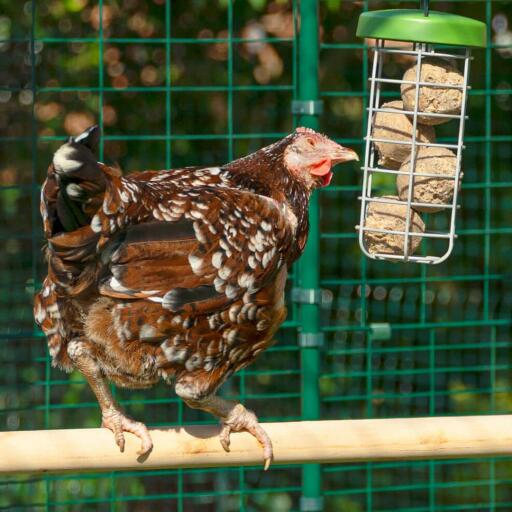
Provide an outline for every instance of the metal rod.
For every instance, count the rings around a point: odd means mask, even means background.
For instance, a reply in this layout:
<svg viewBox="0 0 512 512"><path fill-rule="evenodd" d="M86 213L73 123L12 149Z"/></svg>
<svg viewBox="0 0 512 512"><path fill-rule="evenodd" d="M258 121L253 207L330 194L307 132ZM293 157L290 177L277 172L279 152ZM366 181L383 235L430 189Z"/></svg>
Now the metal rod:
<svg viewBox="0 0 512 512"><path fill-rule="evenodd" d="M416 82L411 80L391 79L372 77L368 78L369 81L374 80L377 82L395 84L399 84L416 85ZM428 82L420 81L419 84L421 86L435 87L439 87L445 89L463 89L464 87L463 85L435 83L436 82ZM469 86L468 89L472 89Z"/></svg>
<svg viewBox="0 0 512 512"><path fill-rule="evenodd" d="M406 206L410 205L414 207L418 206L419 207L425 207L446 208L446 209L450 208L454 208L454 204L446 204L428 203L409 201L405 201L390 199L382 197L367 197L365 202L373 202L387 204L393 204Z"/></svg>
<svg viewBox="0 0 512 512"><path fill-rule="evenodd" d="M431 50L426 53L427 56L432 56L453 59L457 59L464 60L466 59L465 55L461 54L444 53ZM407 50L390 48L388 48L379 50L382 52L389 53L407 55L416 55L416 51L412 50Z"/></svg>
<svg viewBox="0 0 512 512"><path fill-rule="evenodd" d="M446 233L434 233L414 232L410 231L410 237L427 238L446 239L450 239L450 234ZM398 230L394 230L377 228L363 227L359 227L362 231L379 233L388 234L400 235L404 236L408 233L406 231ZM403 259L403 255L399 257Z"/></svg>
<svg viewBox="0 0 512 512"><path fill-rule="evenodd" d="M422 117L442 118L449 119L460 119L462 115L452 114L433 113L427 112L421 112ZM380 112L396 114L402 114L408 116L414 116L414 111L391 109L393 108L376 108L372 110L375 112Z"/></svg>
<svg viewBox="0 0 512 512"><path fill-rule="evenodd" d="M368 114L367 133L365 140L367 141L365 151L365 164L363 170L363 181L362 202L360 216L360 225L364 225L365 216L366 216L367 205L365 201L367 196L371 196L371 174L368 173L368 169L374 167L374 163L375 153L372 147L371 135L373 126L373 121L375 105L379 105L379 93L380 83L371 80L370 85L370 92ZM374 50L374 54L372 70L372 77L380 76L381 65L380 50L383 46L383 40L377 40L377 45ZM359 245L364 251L364 233L360 229L359 234Z"/></svg>
<svg viewBox="0 0 512 512"><path fill-rule="evenodd" d="M417 146L436 147L452 149L457 149L459 144L432 143L434 142L416 142L415 145ZM404 145L412 145L412 141L396 141L398 140L379 138L371 137L367 140L374 142L382 142L391 144Z"/></svg>
<svg viewBox="0 0 512 512"><path fill-rule="evenodd" d="M430 16L429 15L429 0L422 0L424 15L426 17Z"/></svg>
<svg viewBox="0 0 512 512"><path fill-rule="evenodd" d="M304 101L316 101L320 100L319 75L319 11L318 0L301 0L299 4L300 24L298 53L300 57L298 68L298 99ZM308 241L303 255L298 265L298 287L318 289L320 285L320 255L319 202L317 192L311 199L309 209L309 219L310 227ZM301 382L302 388L301 397L302 419L307 420L317 420L320 416L320 396L319 392L320 360L319 347L301 347ZM309 464L302 468L302 501L321 502L321 469L319 465ZM321 333L320 312L319 304L300 304L299 309L299 320L301 333L314 335ZM302 126L318 129L319 125L318 116L305 114L299 117L299 122Z"/></svg>
<svg viewBox="0 0 512 512"><path fill-rule="evenodd" d="M456 179L456 176L451 174L444 174L426 173L413 171L413 175L424 178L431 177L431 178L448 179ZM405 175L409 175L409 171L403 171L391 169L377 168L372 168L366 169L370 172L381 173L386 174Z"/></svg>
<svg viewBox="0 0 512 512"><path fill-rule="evenodd" d="M421 73L422 53L425 48L425 44L415 44L415 48L419 48L417 56L416 67L416 74L415 97L413 116L412 129L411 148L409 164L409 176L407 194L407 204L405 224L404 255L404 260L408 262L409 252L409 242L410 234L409 232L411 227L413 212L411 203L412 203L414 179L413 170L416 164L416 155L417 149L416 145L420 91L419 83L421 79Z"/></svg>

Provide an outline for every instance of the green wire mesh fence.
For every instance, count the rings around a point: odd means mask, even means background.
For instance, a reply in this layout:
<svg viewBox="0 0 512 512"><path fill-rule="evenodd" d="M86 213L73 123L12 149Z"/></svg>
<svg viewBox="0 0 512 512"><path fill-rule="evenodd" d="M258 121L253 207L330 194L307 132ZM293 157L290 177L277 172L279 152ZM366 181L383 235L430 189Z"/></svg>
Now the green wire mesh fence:
<svg viewBox="0 0 512 512"><path fill-rule="evenodd" d="M97 121L105 131L100 159L119 163L124 170L221 163L254 150L289 132L297 121L290 112L291 101L304 95L304 50L316 35L298 34L299 12L316 17L316 2L276 0L228 1L55 0L47 2L0 2L0 237L3 243L0 252L0 425L1 430L97 427L100 415L93 395L79 374L68 375L51 368L42 334L34 328L30 300L43 272L41 229L38 210L39 189L52 153L66 137ZM317 259L321 286L332 291L333 304L317 312L326 343L319 349L304 349L297 344L297 331L306 322L299 306L290 302L290 315L280 334L280 342L225 386L224 392L256 409L263 421L295 420L316 415L323 419L505 413L512 410L510 335L512 304L509 242L512 229L511 109L512 34L508 26L512 13L511 1L431 1L431 7L485 20L489 27L489 48L474 52L458 238L452 258L437 268L366 260L359 252L354 228L358 220L359 170L354 166L337 171L332 185L321 192L318 241L291 275L289 288L303 284L308 266ZM512 461L503 457L478 460L377 463L275 468L266 475L259 468L241 468L9 477L0 479L0 510L69 510L284 511L305 509L335 511L488 511L512 509ZM306 84L310 91L319 88L325 111L318 121L322 130L346 145L362 151L367 90L368 46L354 37L357 17L364 10L391 7L417 7L417 2L319 0L320 50L318 83ZM150 390L116 390L117 396L130 413L153 426L212 421L206 415L182 406L168 386L160 385Z"/></svg>

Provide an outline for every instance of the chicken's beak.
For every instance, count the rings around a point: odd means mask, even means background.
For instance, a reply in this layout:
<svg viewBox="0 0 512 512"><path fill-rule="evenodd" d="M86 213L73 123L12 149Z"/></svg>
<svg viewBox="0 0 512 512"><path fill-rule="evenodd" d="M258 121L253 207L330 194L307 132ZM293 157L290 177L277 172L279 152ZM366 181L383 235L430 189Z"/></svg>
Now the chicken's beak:
<svg viewBox="0 0 512 512"><path fill-rule="evenodd" d="M335 147L332 152L331 161L333 166L339 163L342 163L350 161L359 161L359 157L355 151L349 148L347 148L338 144L335 144Z"/></svg>

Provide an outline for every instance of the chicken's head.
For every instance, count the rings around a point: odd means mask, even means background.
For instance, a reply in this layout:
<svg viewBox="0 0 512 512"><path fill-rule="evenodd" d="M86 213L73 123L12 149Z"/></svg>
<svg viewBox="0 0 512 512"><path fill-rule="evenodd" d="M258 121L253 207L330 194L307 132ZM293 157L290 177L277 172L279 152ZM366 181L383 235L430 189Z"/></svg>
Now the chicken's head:
<svg viewBox="0 0 512 512"><path fill-rule="evenodd" d="M317 188L327 186L330 182L332 178L332 167L339 163L355 160L359 160L358 155L352 149L341 146L327 137L309 128L300 127L292 134L290 143L286 148L284 154L284 162L287 169L298 179L306 184L310 188Z"/></svg>

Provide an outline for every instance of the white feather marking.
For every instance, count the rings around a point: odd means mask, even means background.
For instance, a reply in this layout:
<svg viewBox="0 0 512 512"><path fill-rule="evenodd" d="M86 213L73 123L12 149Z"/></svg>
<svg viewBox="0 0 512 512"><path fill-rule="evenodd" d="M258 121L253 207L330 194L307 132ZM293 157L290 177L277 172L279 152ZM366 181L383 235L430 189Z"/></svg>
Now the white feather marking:
<svg viewBox="0 0 512 512"><path fill-rule="evenodd" d="M37 309L35 313L35 317L36 321L38 324L42 324L46 317L46 313L45 309L40 306L40 304L38 304L37 307Z"/></svg>
<svg viewBox="0 0 512 512"><path fill-rule="evenodd" d="M196 353L190 356L185 363L185 367L188 371L192 371L201 367L202 365L202 358L200 354Z"/></svg>
<svg viewBox="0 0 512 512"><path fill-rule="evenodd" d="M218 274L219 277L224 280L228 280L226 279L231 275L232 271L233 270L226 266L224 266L219 269Z"/></svg>
<svg viewBox="0 0 512 512"><path fill-rule="evenodd" d="M83 347L83 342L74 340L71 340L67 345L66 350L71 359L75 359L76 357L80 356L83 350L84 346Z"/></svg>
<svg viewBox="0 0 512 512"><path fill-rule="evenodd" d="M236 341L237 333L238 335L238 330L233 328L228 330L224 332L223 337L229 345L231 345Z"/></svg>
<svg viewBox="0 0 512 512"><path fill-rule="evenodd" d="M187 353L187 349L178 349L173 346L169 346L166 341L160 345L165 356L169 362L183 362L186 358Z"/></svg>
<svg viewBox="0 0 512 512"><path fill-rule="evenodd" d="M54 167L57 171L64 172L72 172L78 170L84 163L79 161L71 159L73 156L77 156L78 153L76 149L69 145L65 144L58 149L54 155L53 162Z"/></svg>
<svg viewBox="0 0 512 512"><path fill-rule="evenodd" d="M125 203L128 203L130 201L130 197L128 193L124 191L123 190L120 194L120 196L121 200Z"/></svg>
<svg viewBox="0 0 512 512"><path fill-rule="evenodd" d="M268 263L269 264L272 259L273 255L273 251L271 250L269 251L268 251L263 255L262 262L263 267L267 267Z"/></svg>
<svg viewBox="0 0 512 512"><path fill-rule="evenodd" d="M122 292L128 292L133 291L124 286L114 277L112 277L109 282L110 287L115 291Z"/></svg>
<svg viewBox="0 0 512 512"><path fill-rule="evenodd" d="M148 291L141 291L142 294L148 296L157 294L162 292L159 290L150 290Z"/></svg>
<svg viewBox="0 0 512 512"><path fill-rule="evenodd" d="M51 305L47 307L47 312L50 313L50 317L54 319L57 319L61 317L60 314L58 305L55 303L56 304L51 304Z"/></svg>
<svg viewBox="0 0 512 512"><path fill-rule="evenodd" d="M79 136L74 137L74 141L76 142L80 142L85 139L90 135L90 131L88 130L87 130L78 135Z"/></svg>
<svg viewBox="0 0 512 512"><path fill-rule="evenodd" d="M218 293L222 293L224 291L225 281L218 277L216 277L213 283L215 288Z"/></svg>
<svg viewBox="0 0 512 512"><path fill-rule="evenodd" d="M255 245L258 252L262 252L265 248L266 236L265 234L258 230L252 240Z"/></svg>
<svg viewBox="0 0 512 512"><path fill-rule="evenodd" d="M219 242L220 247L226 251L228 251L230 248L227 242L222 238L221 239L220 237Z"/></svg>
<svg viewBox="0 0 512 512"><path fill-rule="evenodd" d="M252 269L256 269L256 268L258 264L256 258L252 255L250 255L248 259L248 264Z"/></svg>
<svg viewBox="0 0 512 512"><path fill-rule="evenodd" d="M216 320L214 315L211 315L208 317L208 321L210 329L214 330L217 327Z"/></svg>
<svg viewBox="0 0 512 512"><path fill-rule="evenodd" d="M222 252L218 251L214 253L212 257L212 264L215 268L220 269L222 265L223 259L224 256Z"/></svg>
<svg viewBox="0 0 512 512"><path fill-rule="evenodd" d="M271 224L265 221L262 221L261 224L261 229L262 229L267 232L271 230Z"/></svg>
<svg viewBox="0 0 512 512"><path fill-rule="evenodd" d="M161 208L163 218L167 221L171 221L174 220L174 216L168 211L166 210L162 210Z"/></svg>
<svg viewBox="0 0 512 512"><path fill-rule="evenodd" d="M138 192L139 190L138 186L134 183L130 181L124 181L124 186L129 190L134 192Z"/></svg>
<svg viewBox="0 0 512 512"><path fill-rule="evenodd" d="M190 265L194 273L197 274L199 273L203 265L203 259L192 254L189 254L188 259Z"/></svg>
<svg viewBox="0 0 512 512"><path fill-rule="evenodd" d="M197 219L203 219L204 217L202 213L196 210L192 209L193 210L190 210L189 214L192 218Z"/></svg>
<svg viewBox="0 0 512 512"><path fill-rule="evenodd" d="M211 167L204 169L208 171L212 175L216 175L220 174L221 170L220 167Z"/></svg>
<svg viewBox="0 0 512 512"><path fill-rule="evenodd" d="M232 323L236 322L238 313L240 309L240 305L239 304L235 304L229 308L229 318Z"/></svg>
<svg viewBox="0 0 512 512"><path fill-rule="evenodd" d="M206 357L203 363L203 370L207 372L210 372L215 367L216 359L217 358L212 358Z"/></svg>
<svg viewBox="0 0 512 512"><path fill-rule="evenodd" d="M160 211L161 210L159 210L155 208L152 212L154 218L158 220L164 220L164 219Z"/></svg>
<svg viewBox="0 0 512 512"><path fill-rule="evenodd" d="M200 243L207 243L207 239L206 238L201 230L201 228L198 222L194 222L193 224L195 235L197 239Z"/></svg>
<svg viewBox="0 0 512 512"><path fill-rule="evenodd" d="M238 288L237 287L230 284L228 284L225 289L225 293L228 298L229 299L233 299L237 296L238 290Z"/></svg>
<svg viewBox="0 0 512 512"><path fill-rule="evenodd" d="M75 183L71 183L66 186L66 191L69 196L74 198L78 198L83 194L83 190L79 185Z"/></svg>
<svg viewBox="0 0 512 512"><path fill-rule="evenodd" d="M250 288L253 286L254 282L254 276L248 273L242 273L238 278L238 283L240 287L246 288Z"/></svg>
<svg viewBox="0 0 512 512"><path fill-rule="evenodd" d="M148 324L143 324L139 332L139 337L141 340L154 338L157 334L157 330L152 326Z"/></svg>

